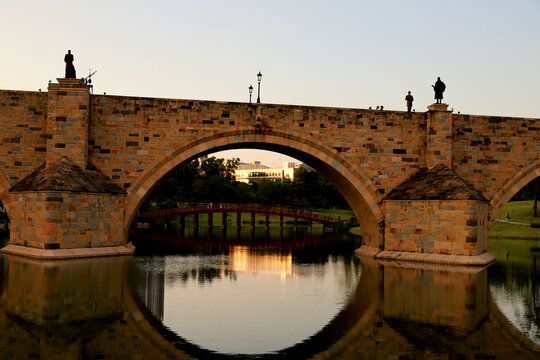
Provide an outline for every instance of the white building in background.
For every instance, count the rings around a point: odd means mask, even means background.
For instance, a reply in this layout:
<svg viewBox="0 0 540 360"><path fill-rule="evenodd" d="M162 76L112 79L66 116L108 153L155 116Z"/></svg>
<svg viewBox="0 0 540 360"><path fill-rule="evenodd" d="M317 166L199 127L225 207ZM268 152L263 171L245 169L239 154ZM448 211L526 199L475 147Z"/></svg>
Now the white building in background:
<svg viewBox="0 0 540 360"><path fill-rule="evenodd" d="M235 175L236 181L247 183L252 183L259 179L265 179L275 181L294 180L294 172L296 168L301 167L309 168L303 164L297 164L294 162L285 162L280 165L274 165L270 166L262 165L260 161L256 161L248 163L239 163L235 171Z"/></svg>

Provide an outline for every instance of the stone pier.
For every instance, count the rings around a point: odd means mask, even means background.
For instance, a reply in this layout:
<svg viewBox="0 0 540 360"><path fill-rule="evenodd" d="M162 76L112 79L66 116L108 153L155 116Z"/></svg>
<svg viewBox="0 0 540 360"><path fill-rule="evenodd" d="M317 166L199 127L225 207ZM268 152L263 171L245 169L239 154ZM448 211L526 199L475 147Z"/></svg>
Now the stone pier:
<svg viewBox="0 0 540 360"><path fill-rule="evenodd" d="M11 232L9 245L1 252L45 259L53 259L132 254L135 248L126 244L123 223L126 191L121 188L88 161L88 116L90 97L88 89L80 79L58 79L59 83L49 84L49 98L47 112L46 156L45 163L10 189L12 196L10 207Z"/></svg>

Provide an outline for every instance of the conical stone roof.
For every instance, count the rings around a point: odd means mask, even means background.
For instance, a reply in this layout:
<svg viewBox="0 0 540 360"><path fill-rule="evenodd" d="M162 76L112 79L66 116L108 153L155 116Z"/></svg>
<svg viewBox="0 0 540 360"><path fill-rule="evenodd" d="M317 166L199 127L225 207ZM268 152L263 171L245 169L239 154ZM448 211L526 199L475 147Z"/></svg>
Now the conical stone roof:
<svg viewBox="0 0 540 360"><path fill-rule="evenodd" d="M468 200L489 201L454 172L455 171L443 164L438 164L428 169L426 168L420 170L395 188L383 199L385 200Z"/></svg>
<svg viewBox="0 0 540 360"><path fill-rule="evenodd" d="M126 194L125 190L120 187L93 165L88 163L87 168L83 169L79 166L71 161L67 157L63 157L47 168L44 164L36 170L13 186L11 187L10 192L38 191L62 191L79 192L121 194Z"/></svg>

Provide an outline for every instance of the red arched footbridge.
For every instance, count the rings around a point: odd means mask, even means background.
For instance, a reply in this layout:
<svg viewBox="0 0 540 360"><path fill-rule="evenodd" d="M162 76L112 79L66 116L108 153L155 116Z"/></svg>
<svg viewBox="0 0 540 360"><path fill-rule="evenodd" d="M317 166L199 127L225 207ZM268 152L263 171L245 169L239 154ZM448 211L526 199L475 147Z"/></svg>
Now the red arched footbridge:
<svg viewBox="0 0 540 360"><path fill-rule="evenodd" d="M280 227L283 227L283 217L294 218L294 225L297 226L297 220L307 220L310 227L313 222L323 224L324 227L334 227L339 223L344 221L339 218L326 215L322 215L311 211L294 209L282 207L257 205L235 204L209 204L205 205L194 205L145 213L139 216L139 219L143 221L154 222L161 220L169 220L178 217L179 221L180 227L185 227L185 217L189 215L193 215L193 227L199 226L199 214L208 214L207 223L209 227L213 227L213 214L218 213L222 213L222 226L226 226L227 222L227 214L236 214L236 226L240 228L242 214L250 214L251 226L255 227L255 214L261 214L265 215L265 225L269 227L269 216L279 216L280 220Z"/></svg>

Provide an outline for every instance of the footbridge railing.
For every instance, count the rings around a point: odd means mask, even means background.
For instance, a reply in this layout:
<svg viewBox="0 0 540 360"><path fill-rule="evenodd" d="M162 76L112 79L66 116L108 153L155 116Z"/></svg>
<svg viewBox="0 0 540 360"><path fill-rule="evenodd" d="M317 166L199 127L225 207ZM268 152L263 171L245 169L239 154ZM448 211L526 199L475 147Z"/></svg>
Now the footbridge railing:
<svg viewBox="0 0 540 360"><path fill-rule="evenodd" d="M281 226L283 223L283 217L295 218L295 225L297 219L306 220L311 224L313 222L320 223L331 227L345 221L328 215L323 215L309 210L295 209L283 207L273 206L238 204L207 204L205 205L193 205L170 209L160 210L141 214L139 218L152 222L179 217L182 221L183 217L189 215L195 215L197 219L199 214L209 214L208 222L211 227L211 218L214 213L222 213L224 218L229 213L237 213L237 224L240 224L240 218L242 213L251 213L252 225L254 225L254 218L255 214L261 214L266 215L266 225L268 225L268 216L279 216Z"/></svg>

